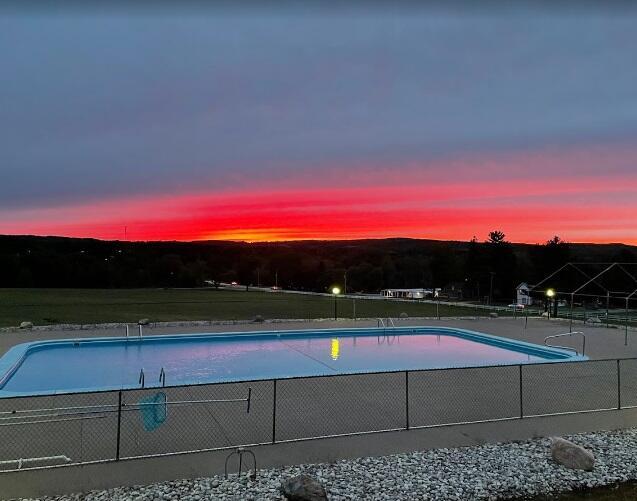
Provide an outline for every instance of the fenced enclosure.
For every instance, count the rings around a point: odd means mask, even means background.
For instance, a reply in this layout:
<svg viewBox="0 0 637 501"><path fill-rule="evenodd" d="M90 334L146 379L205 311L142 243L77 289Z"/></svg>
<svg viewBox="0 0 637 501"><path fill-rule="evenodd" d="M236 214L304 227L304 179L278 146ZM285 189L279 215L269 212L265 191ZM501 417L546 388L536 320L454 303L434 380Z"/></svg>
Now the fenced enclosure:
<svg viewBox="0 0 637 501"><path fill-rule="evenodd" d="M569 319L571 331L574 321L603 324L610 326L623 327L626 333L625 342L627 343L628 328L637 326L637 263L616 262L610 263L583 263L569 262L529 288L528 294L538 303L543 303L545 314L549 316L565 318Z"/></svg>
<svg viewBox="0 0 637 501"><path fill-rule="evenodd" d="M0 398L0 471L14 470L212 450L232 449L237 447L338 436L433 427L637 407L637 358L404 371L305 377L237 382L25 397Z"/></svg>

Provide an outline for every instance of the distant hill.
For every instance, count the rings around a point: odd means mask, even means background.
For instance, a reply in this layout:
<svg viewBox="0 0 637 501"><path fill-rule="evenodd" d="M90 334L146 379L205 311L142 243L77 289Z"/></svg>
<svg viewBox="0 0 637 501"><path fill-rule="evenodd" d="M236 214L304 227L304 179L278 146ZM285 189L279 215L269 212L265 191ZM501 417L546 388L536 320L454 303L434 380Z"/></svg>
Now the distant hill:
<svg viewBox="0 0 637 501"><path fill-rule="evenodd" d="M512 298L515 285L521 281L534 283L569 260L590 262L605 261L637 262L637 247L620 244L575 244L555 242L547 245L516 244L505 242L466 242L392 238L384 239L340 241L303 241L268 243L253 243L218 241L176 242L135 242L56 237L16 236L0 236L0 287L82 287L87 288L194 287L204 285L204 280L235 281L241 284L277 285L304 290L323 291L335 284L344 285L345 280L349 291L374 292L387 287L444 287L455 284L463 290L464 297L477 298L487 295L492 275L494 296L504 299Z"/></svg>

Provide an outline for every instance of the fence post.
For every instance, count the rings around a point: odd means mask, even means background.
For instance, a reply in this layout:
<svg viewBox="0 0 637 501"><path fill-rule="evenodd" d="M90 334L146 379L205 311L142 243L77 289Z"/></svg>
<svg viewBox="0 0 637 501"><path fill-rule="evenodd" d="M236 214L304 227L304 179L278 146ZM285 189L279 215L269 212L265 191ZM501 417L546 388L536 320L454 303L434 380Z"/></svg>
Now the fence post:
<svg viewBox="0 0 637 501"><path fill-rule="evenodd" d="M276 419L277 397L277 381L275 378L273 381L273 403L272 426L272 444L276 443Z"/></svg>
<svg viewBox="0 0 637 501"><path fill-rule="evenodd" d="M617 409L621 411L621 378L620 363L620 359L617 359Z"/></svg>
<svg viewBox="0 0 637 501"><path fill-rule="evenodd" d="M405 407L406 417L406 424L405 429L408 430L410 429L409 403L409 371L405 371L405 403L406 409Z"/></svg>
<svg viewBox="0 0 637 501"><path fill-rule="evenodd" d="M519 368L519 388L520 410L520 418L524 418L523 405L523 379L522 370L522 366L520 363Z"/></svg>
<svg viewBox="0 0 637 501"><path fill-rule="evenodd" d="M117 427L117 432L116 455L116 460L119 461L120 457L121 426L122 404L122 393L121 389L118 393L118 404Z"/></svg>

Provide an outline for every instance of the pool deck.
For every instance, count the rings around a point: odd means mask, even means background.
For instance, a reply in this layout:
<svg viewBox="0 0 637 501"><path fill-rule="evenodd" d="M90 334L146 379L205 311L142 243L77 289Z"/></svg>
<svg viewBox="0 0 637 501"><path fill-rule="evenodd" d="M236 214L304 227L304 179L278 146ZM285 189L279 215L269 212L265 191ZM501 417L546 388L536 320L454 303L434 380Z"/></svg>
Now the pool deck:
<svg viewBox="0 0 637 501"><path fill-rule="evenodd" d="M493 422L448 425L432 428L424 428L266 444L253 447L261 467L274 467L300 463L323 462L362 456L374 456L440 447L451 447L599 430L637 426L637 407L576 414L530 417ZM101 462L49 469L34 469L17 472L0 472L1 498L75 492L125 485L143 484L178 478L192 478L222 473L228 450L213 451ZM543 319L529 319L526 329L524 319L500 318L499 319L407 319L396 321L399 326L417 325L455 327L541 344L546 336L568 332L568 322ZM637 358L637 330L628 330L628 346L624 346L624 329L584 326L577 322L572 329L586 333L586 354L592 359ZM144 334L151 335L183 333L364 327L376 326L376 321L343 321L267 323L185 327L145 327ZM120 329L26 331L0 333L0 356L16 344L37 340L88 337L119 336L123 333ZM478 413L484 408L495 408L506 405L505 388L485 386L485 393L474 404ZM192 440L193 445L211 432L208 428L187 430L182 429L173 438L174 444L160 443L162 450L183 450L184 441ZM395 391L391 381L366 386L371 402L380 402ZM589 398L587 393L572 395L546 395L540 387L535 399L539 405L554 405L570 398ZM251 415L257 422L268 422L272 412L267 401L260 408L258 398ZM63 444L59 450L72 446L67 442L70 435L56 434L47 439L53 444ZM345 423L352 418L344 407L342 415L335 414L330 418L338 425ZM575 337L560 339L559 344L580 348L581 339ZM104 427L102 435L106 447L113 443L112 427ZM287 421L285 412L279 412L281 431L294 432ZM450 394L463 388L463 380L457 380L444 390ZM586 375L603 382L608 375L600 367L600 372ZM308 414L300 423L317 423L309 407ZM613 399L614 382L610 381L609 399ZM390 406L387 413L388 419L394 407ZM579 373L573 372L570 377L579 378ZM605 393L590 398L605 398ZM125 441L132 448L136 442ZM530 378L531 387L537 386ZM416 399L414 412L419 404ZM296 413L305 411L294 408ZM285 394L285 384L281 388Z"/></svg>
<svg viewBox="0 0 637 501"><path fill-rule="evenodd" d="M525 329L525 318L492 318L407 319L395 319L396 326L440 326L467 329L542 345L546 336L569 332L569 322L564 320L529 319ZM354 327L376 327L378 322L370 320L353 320L334 321L289 321L277 323L241 323L206 326L168 327L148 325L143 327L144 334L151 335L210 332L233 332L275 330L349 328ZM593 359L630 358L637 357L637 329L628 329L628 346L624 345L625 331L621 328L607 328L603 326L590 326L575 322L572 330L584 332L586 336L586 355ZM50 339L69 339L114 336L123 336L123 328L97 328L77 330L54 329L48 330L24 330L0 333L0 357L16 344L32 341L40 341ZM555 343L579 349L582 341L577 337L560 339ZM131 334L136 332L132 325Z"/></svg>

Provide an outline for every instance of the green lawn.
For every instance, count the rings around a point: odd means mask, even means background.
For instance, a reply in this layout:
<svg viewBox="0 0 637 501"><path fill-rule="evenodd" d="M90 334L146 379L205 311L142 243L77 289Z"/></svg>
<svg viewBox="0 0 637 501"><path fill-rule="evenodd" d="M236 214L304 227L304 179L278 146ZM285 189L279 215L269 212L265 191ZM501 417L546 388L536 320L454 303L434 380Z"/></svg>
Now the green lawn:
<svg viewBox="0 0 637 501"><path fill-rule="evenodd" d="M148 318L153 321L202 320L233 320L252 319L258 314L265 318L328 318L334 316L334 301L331 297L270 292L253 292L204 289L33 289L0 289L0 326L14 326L23 321L30 321L37 325L73 323L136 322L141 318ZM436 306L431 304L356 299L355 303L356 317L398 317L402 311L411 316L436 316ZM477 310L470 308L440 305L440 316L475 315ZM346 298L338 298L338 317L352 318L354 313L354 301Z"/></svg>

